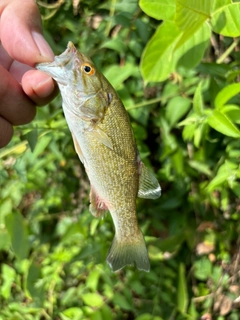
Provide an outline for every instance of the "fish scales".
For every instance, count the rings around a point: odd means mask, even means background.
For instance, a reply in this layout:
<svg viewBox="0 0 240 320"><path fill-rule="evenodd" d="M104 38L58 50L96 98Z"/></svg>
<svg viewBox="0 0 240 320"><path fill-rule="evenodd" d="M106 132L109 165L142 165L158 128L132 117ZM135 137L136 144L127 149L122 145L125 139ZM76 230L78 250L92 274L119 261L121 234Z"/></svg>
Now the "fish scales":
<svg viewBox="0 0 240 320"><path fill-rule="evenodd" d="M136 197L155 199L160 196L161 189L155 177L144 165L140 159L128 115L117 93L107 80L95 67L91 60L77 50L70 41L67 48L60 56L56 56L53 62L38 64L37 68L52 76L57 81L62 96L64 113L70 130L72 134L75 148L85 168L91 184L90 199L90 211L95 216L100 216L109 210L115 226L115 236L107 258L109 264L113 271L117 271L127 265L135 264L139 270L149 271L150 265L144 238L138 225L136 213Z"/></svg>

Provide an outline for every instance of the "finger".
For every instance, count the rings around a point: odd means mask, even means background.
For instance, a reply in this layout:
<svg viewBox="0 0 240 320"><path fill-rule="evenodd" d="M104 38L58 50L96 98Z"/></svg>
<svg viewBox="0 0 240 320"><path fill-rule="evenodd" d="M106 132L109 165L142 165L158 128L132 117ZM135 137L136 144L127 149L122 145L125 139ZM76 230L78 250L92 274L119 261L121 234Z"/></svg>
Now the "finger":
<svg viewBox="0 0 240 320"><path fill-rule="evenodd" d="M37 70L31 70L27 72L23 75L22 82L22 86L24 91L30 98L32 100L39 106L44 105L48 103L57 95L58 91L58 87L55 81L49 76Z"/></svg>
<svg viewBox="0 0 240 320"><path fill-rule="evenodd" d="M49 61L53 60L54 55L51 49L43 37L42 34L41 20L39 11L35 1L24 1L24 6L22 1L16 0L11 1L4 1L0 6L0 13L1 17L0 24L0 37L3 46L13 59L33 67L37 62Z"/></svg>
<svg viewBox="0 0 240 320"><path fill-rule="evenodd" d="M11 76L9 72L0 65L0 98L1 96L0 103L0 116L4 118L8 121L13 125L25 124L31 121L34 117L36 112L36 108L34 104L25 94L22 89L21 85Z"/></svg>
<svg viewBox="0 0 240 320"><path fill-rule="evenodd" d="M8 71L19 83L21 83L23 75L28 71L31 70L33 70L33 68L25 64L19 62L15 60L14 60L11 65Z"/></svg>
<svg viewBox="0 0 240 320"><path fill-rule="evenodd" d="M10 141L13 135L13 128L11 124L6 120L4 118L0 117L0 148L1 148L7 145Z"/></svg>

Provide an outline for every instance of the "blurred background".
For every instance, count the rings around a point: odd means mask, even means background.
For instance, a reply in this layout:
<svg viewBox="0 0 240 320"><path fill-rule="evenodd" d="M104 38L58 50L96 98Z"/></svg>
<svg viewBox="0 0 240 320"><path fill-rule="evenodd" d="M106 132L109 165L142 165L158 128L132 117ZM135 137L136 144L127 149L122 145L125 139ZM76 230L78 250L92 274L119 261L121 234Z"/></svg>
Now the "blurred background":
<svg viewBox="0 0 240 320"><path fill-rule="evenodd" d="M128 111L142 160L156 175L162 187L162 195L157 201L136 199L139 224L145 236L152 269L148 274L129 266L116 273L112 273L106 262L106 258L115 230L110 215L101 220L92 217L89 211L89 180L74 150L73 143L62 112L60 95L46 107L39 108L35 120L28 125L16 127L13 141L0 152L0 319L25 320L79 320L83 319L98 320L124 319L150 320L201 319L206 320L239 319L240 293L239 217L240 213L240 152L239 65L240 57L239 44L240 26L234 23L235 13L240 11L239 2L217 0L213 2L191 1L170 1L104 0L61 0L57 1L37 1L42 16L45 36L56 55L63 53L69 40L91 58L116 89ZM227 14L230 26L221 18Z"/></svg>

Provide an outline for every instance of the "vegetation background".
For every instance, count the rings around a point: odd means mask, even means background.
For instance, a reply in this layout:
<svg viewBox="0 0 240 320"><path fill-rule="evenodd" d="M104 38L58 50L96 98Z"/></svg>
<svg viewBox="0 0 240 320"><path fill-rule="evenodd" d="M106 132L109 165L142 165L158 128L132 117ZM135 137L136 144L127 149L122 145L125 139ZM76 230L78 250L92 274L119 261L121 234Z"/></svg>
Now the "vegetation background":
<svg viewBox="0 0 240 320"><path fill-rule="evenodd" d="M240 52L239 44L240 28L240 2L227 0L139 0L81 0L39 1L38 3L42 16L46 38L57 55L64 51L69 40L91 57L117 90L128 111L142 159L156 174L162 186L162 197L155 201L137 199L138 219L146 238L151 264L150 273L140 272L129 266L117 273L111 272L105 260L114 232L110 214L103 221L92 217L88 209L89 182L75 152L65 120L62 113L60 95L46 107L39 108L35 121L28 125L15 128L15 135L11 144L0 151L0 319L25 320L74 320L89 319L93 320L132 319L140 320L223 319L238 320L240 312L240 256L239 252L240 178L240 110L239 106Z"/></svg>

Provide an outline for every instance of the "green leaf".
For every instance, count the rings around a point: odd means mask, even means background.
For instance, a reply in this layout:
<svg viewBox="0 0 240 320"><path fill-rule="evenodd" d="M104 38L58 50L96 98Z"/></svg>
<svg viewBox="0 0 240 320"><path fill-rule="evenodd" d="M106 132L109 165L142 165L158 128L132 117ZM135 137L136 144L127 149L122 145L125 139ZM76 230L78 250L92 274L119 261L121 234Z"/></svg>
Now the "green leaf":
<svg viewBox="0 0 240 320"><path fill-rule="evenodd" d="M212 14L211 23L213 31L222 35L230 37L236 37L240 36L240 25L239 21L240 13L240 4L238 3L232 3L224 6Z"/></svg>
<svg viewBox="0 0 240 320"><path fill-rule="evenodd" d="M161 20L173 20L175 12L176 7L175 2L175 0L166 0L162 1L158 0L140 0L139 5L142 10L148 15L156 19Z"/></svg>
<svg viewBox="0 0 240 320"><path fill-rule="evenodd" d="M1 284L0 289L0 295L6 299L10 298L12 285L15 279L16 275L16 274L15 270L6 264L2 264L1 269L1 274L3 282Z"/></svg>
<svg viewBox="0 0 240 320"><path fill-rule="evenodd" d="M181 97L182 96L178 96L169 100L169 101L166 107L166 119L167 119L170 126L171 127L173 127L183 116L189 109L191 105L191 101L189 99Z"/></svg>
<svg viewBox="0 0 240 320"><path fill-rule="evenodd" d="M82 295L82 298L85 304L94 308L96 307L100 307L104 303L103 298L102 296L96 293L86 293Z"/></svg>
<svg viewBox="0 0 240 320"><path fill-rule="evenodd" d="M18 259L22 260L26 258L27 258L29 250L28 231L27 225L25 220L24 219L21 214L17 213L13 213L15 214L10 214L5 217L5 220L6 226L11 238L11 242L13 250L16 255Z"/></svg>
<svg viewBox="0 0 240 320"><path fill-rule="evenodd" d="M148 43L143 53L140 66L142 74L146 82L155 81L161 81L166 80L170 73L174 71L177 65L178 67L182 66L188 68L193 68L199 63L202 58L209 41L210 35L210 29L207 24L203 24L193 36L186 41L177 50L175 47L178 40L182 33L173 22L167 21L160 25L156 32Z"/></svg>
<svg viewBox="0 0 240 320"><path fill-rule="evenodd" d="M178 43L177 44L175 49L179 48L185 42L194 35L194 34L203 24L210 17L211 5L211 1L193 0L177 0L175 20L176 24L183 33Z"/></svg>
<svg viewBox="0 0 240 320"><path fill-rule="evenodd" d="M76 307L72 307L67 309L66 309L61 313L65 316L69 318L68 319L74 320L81 319L81 318L83 315L83 313L81 309Z"/></svg>
<svg viewBox="0 0 240 320"><path fill-rule="evenodd" d="M177 62L177 66L180 67L184 67L190 69L194 68L195 66L199 64L202 59L204 55L205 51L209 44L211 32L209 25L207 23L203 23L191 36L191 37L187 38L179 45L175 46L173 53L173 55L175 58Z"/></svg>
<svg viewBox="0 0 240 320"><path fill-rule="evenodd" d="M174 69L175 65L172 54L173 49L178 39L181 34L181 32L176 26L173 22L168 21L163 23L162 23L148 43L143 53L140 66L143 77L146 82L155 81L161 81L165 80Z"/></svg>
<svg viewBox="0 0 240 320"><path fill-rule="evenodd" d="M203 257L199 260L194 262L194 274L197 279L202 280L204 281L208 279L208 278L211 274L212 270L212 264L207 257Z"/></svg>
<svg viewBox="0 0 240 320"><path fill-rule="evenodd" d="M125 310L132 310L132 306L131 305L125 297L126 296L119 294L121 293L116 293L114 296L113 300L114 304Z"/></svg>
<svg viewBox="0 0 240 320"><path fill-rule="evenodd" d="M120 54L123 54L127 49L126 44L122 41L118 39L114 38L115 39L112 39L102 44L101 48L106 48L111 49L116 51Z"/></svg>
<svg viewBox="0 0 240 320"><path fill-rule="evenodd" d="M193 108L196 114L198 114L200 116L204 115L203 114L203 107L204 109L203 105L202 90L202 83L201 81L198 85L194 95L193 102Z"/></svg>
<svg viewBox="0 0 240 320"><path fill-rule="evenodd" d="M138 67L134 65L130 64L125 64L124 66L114 65L110 66L104 73L105 76L116 90L119 86L121 86L124 81L134 74L137 75L139 74Z"/></svg>
<svg viewBox="0 0 240 320"><path fill-rule="evenodd" d="M26 138L30 147L31 151L33 152L37 143L38 137L38 132L37 128L35 128L26 134Z"/></svg>
<svg viewBox="0 0 240 320"><path fill-rule="evenodd" d="M216 130L220 132L225 135L236 138L239 138L240 136L240 132L236 126L231 122L229 118L222 113L217 110L214 110L207 120L209 125Z"/></svg>
<svg viewBox="0 0 240 320"><path fill-rule="evenodd" d="M178 273L178 280L177 299L177 303L178 309L181 313L185 313L188 305L188 296L186 280L185 267L183 263L180 263Z"/></svg>
<svg viewBox="0 0 240 320"><path fill-rule="evenodd" d="M214 102L216 109L220 110L226 103L228 101L233 97L237 95L240 91L240 83L233 83L235 84L231 84L223 88L217 95Z"/></svg>
<svg viewBox="0 0 240 320"><path fill-rule="evenodd" d="M39 305L40 306L42 306L44 301L44 289L43 287L39 287L36 285L37 283L41 278L41 269L40 265L39 265L34 262L33 261L29 268L28 272L26 285L29 292L32 298L34 299L35 303Z"/></svg>

